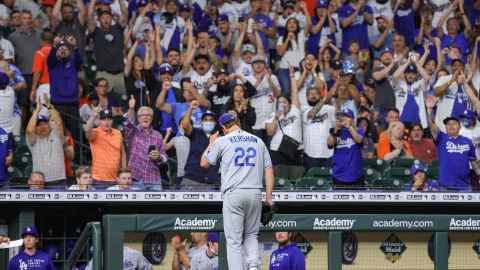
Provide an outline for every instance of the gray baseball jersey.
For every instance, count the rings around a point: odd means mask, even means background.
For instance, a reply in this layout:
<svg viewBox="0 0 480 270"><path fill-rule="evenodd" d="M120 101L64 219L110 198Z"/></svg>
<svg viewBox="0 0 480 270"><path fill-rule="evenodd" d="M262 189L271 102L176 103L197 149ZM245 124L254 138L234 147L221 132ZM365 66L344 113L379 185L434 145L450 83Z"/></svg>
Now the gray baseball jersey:
<svg viewBox="0 0 480 270"><path fill-rule="evenodd" d="M272 163L267 148L261 139L251 134L241 130L236 130L216 140L205 157L208 162L212 165L216 165L217 161L221 160L221 172L222 178L221 191L224 192L231 189L261 189L264 169L271 167Z"/></svg>
<svg viewBox="0 0 480 270"><path fill-rule="evenodd" d="M209 257L206 251L205 252L197 253L191 258L191 265L190 270L217 270L219 269L218 258L217 256Z"/></svg>
<svg viewBox="0 0 480 270"><path fill-rule="evenodd" d="M123 270L152 270L153 268L152 264L138 251L134 249L127 247L124 246L123 251ZM93 269L92 264L92 260L90 260L86 268L84 269L89 270Z"/></svg>

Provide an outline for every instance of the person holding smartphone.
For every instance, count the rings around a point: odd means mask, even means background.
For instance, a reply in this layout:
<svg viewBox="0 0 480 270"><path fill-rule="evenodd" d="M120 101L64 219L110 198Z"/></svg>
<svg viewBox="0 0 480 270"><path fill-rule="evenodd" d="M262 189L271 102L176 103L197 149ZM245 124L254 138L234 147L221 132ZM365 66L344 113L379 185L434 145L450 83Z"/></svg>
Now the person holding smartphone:
<svg viewBox="0 0 480 270"><path fill-rule="evenodd" d="M135 105L136 101L132 95L129 101L129 107L128 114L125 126L125 136L130 147L128 166L131 171L133 180L132 185L143 190L162 190L161 176L159 168L159 165L167 162L168 158L163 141L162 135L157 131L152 129L151 125L153 118L153 111L150 107L144 106L139 108L137 114L137 119L135 119Z"/></svg>

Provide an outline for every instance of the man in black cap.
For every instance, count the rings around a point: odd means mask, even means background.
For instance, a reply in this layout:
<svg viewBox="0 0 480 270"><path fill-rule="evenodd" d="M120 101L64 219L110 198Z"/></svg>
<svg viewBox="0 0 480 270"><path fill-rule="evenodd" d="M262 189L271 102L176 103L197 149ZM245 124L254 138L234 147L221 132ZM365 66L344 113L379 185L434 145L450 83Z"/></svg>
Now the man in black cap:
<svg viewBox="0 0 480 270"><path fill-rule="evenodd" d="M92 154L92 170L93 184L96 189L105 189L115 184L116 182L118 172L121 168L125 168L127 160L123 142L123 135L119 130L112 127L113 121L112 111L108 109L101 111L100 111L98 106L92 110L92 114L85 127L85 137L89 140ZM99 118L99 126L96 128L93 127L98 116Z"/></svg>
<svg viewBox="0 0 480 270"><path fill-rule="evenodd" d="M476 160L475 148L471 140L463 136L459 135L461 125L459 119L455 116L449 116L443 119L443 123L445 126L446 133L440 130L434 121L432 113L433 107L436 105L437 99L431 96L427 96L426 100L426 104L428 115L428 122L437 150L439 162L439 181L442 186L447 189L470 189L471 184L470 171L470 162Z"/></svg>

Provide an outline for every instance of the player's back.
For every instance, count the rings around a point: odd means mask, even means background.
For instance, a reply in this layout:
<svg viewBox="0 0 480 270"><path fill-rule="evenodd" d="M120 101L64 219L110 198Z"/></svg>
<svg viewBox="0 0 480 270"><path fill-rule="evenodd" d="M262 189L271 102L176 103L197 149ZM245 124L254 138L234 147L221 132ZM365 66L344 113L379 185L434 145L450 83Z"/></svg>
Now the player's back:
<svg viewBox="0 0 480 270"><path fill-rule="evenodd" d="M221 161L222 186L221 188L222 192L231 189L261 189L264 169L272 166L268 151L263 141L259 138L247 132L241 130L237 130L219 138L219 157Z"/></svg>

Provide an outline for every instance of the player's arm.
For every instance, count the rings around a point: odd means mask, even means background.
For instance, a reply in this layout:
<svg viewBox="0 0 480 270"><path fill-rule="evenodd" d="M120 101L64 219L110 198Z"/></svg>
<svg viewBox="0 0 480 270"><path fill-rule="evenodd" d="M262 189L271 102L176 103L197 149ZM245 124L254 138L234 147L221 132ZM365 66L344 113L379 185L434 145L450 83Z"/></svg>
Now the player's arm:
<svg viewBox="0 0 480 270"><path fill-rule="evenodd" d="M273 203L272 197L273 192L274 180L274 174L273 167L270 166L270 167L264 169L265 177L266 193L265 204L270 205L274 204Z"/></svg>
<svg viewBox="0 0 480 270"><path fill-rule="evenodd" d="M200 166L203 168L209 168L216 165L216 163L218 159L219 147L215 145L214 144L219 135L219 134L218 130L217 132L211 135L210 138L210 142L201 157Z"/></svg>

